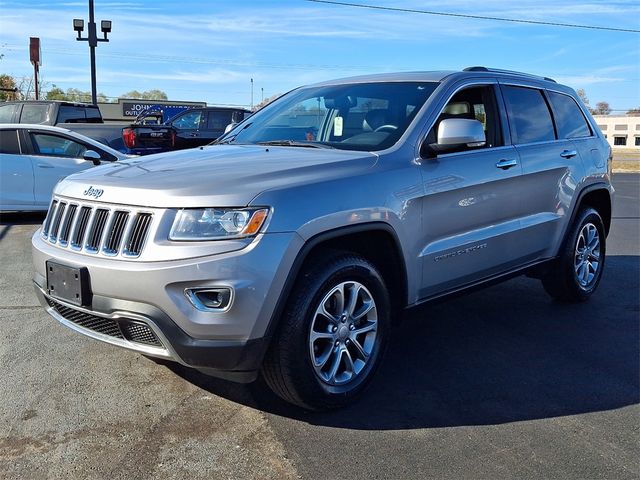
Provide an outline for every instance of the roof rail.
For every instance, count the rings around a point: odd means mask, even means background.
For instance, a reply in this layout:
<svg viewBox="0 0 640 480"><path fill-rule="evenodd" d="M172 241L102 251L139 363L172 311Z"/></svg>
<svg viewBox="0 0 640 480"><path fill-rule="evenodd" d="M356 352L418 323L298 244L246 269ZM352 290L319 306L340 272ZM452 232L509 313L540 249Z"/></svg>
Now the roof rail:
<svg viewBox="0 0 640 480"><path fill-rule="evenodd" d="M489 68L482 66L474 66L470 67L466 67L463 71L476 72L489 72L509 74L519 75L528 77L532 78L541 79L555 83L558 83L553 79L548 77L544 77L526 73L522 72L501 69Z"/></svg>

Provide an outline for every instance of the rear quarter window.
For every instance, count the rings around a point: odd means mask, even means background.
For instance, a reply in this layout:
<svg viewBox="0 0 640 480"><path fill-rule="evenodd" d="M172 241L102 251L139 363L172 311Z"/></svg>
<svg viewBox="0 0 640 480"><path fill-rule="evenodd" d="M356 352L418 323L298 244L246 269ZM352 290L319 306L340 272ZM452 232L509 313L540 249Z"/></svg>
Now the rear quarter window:
<svg viewBox="0 0 640 480"><path fill-rule="evenodd" d="M510 86L504 86L503 91L504 97L507 107L511 131L514 143L518 144L522 144L555 140L555 132L551 114L541 90L533 89L533 88Z"/></svg>
<svg viewBox="0 0 640 480"><path fill-rule="evenodd" d="M9 154L20 154L19 143L16 130L0 130L0 153Z"/></svg>
<svg viewBox="0 0 640 480"><path fill-rule="evenodd" d="M549 98L555 119L559 138L566 139L585 137L591 136L592 132L584 116L583 112L572 97L560 93L552 92L548 92Z"/></svg>

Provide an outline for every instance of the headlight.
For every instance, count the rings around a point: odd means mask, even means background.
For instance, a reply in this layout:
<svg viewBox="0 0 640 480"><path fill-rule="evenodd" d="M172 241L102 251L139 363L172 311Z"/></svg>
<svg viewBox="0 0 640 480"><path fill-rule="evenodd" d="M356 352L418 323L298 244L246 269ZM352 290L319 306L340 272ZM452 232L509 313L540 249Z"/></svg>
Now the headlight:
<svg viewBox="0 0 640 480"><path fill-rule="evenodd" d="M246 237L258 233L268 215L269 208L249 209L203 208L205 209L183 209L178 211L169 235L170 240L217 240Z"/></svg>

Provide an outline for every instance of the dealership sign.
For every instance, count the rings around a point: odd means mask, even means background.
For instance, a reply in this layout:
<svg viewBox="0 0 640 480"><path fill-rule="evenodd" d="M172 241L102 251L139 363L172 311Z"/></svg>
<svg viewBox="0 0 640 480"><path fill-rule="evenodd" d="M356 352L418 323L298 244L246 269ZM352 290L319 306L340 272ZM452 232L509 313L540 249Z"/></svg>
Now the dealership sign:
<svg viewBox="0 0 640 480"><path fill-rule="evenodd" d="M122 114L126 117L136 117L144 111L149 109L166 110L170 110L176 112L197 106L193 104L188 105L170 104L171 105L149 102L122 102Z"/></svg>

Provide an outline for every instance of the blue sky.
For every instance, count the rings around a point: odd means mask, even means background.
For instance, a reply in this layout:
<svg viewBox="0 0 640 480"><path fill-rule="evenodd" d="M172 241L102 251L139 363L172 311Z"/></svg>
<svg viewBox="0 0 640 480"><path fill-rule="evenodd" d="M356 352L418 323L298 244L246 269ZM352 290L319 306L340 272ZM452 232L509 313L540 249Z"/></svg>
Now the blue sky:
<svg viewBox="0 0 640 480"><path fill-rule="evenodd" d="M152 0L95 0L96 20L109 19L114 21L110 41L97 47L98 91L113 97L128 91L160 88L174 100L206 101L211 104L251 104L251 77L254 81L254 103L273 95L301 85L327 79L376 72L458 69L477 64L550 76L575 88L584 88L592 104L605 99L616 111L640 106L640 34L522 24L385 11L314 3L302 0L265 1L252 0L182 1ZM43 54L42 77L48 84L90 90L88 43L75 41L72 18L88 19L88 1L0 1L0 72L19 77L32 75L28 57L29 36L40 36ZM423 1L353 0L372 5L531 20L640 29L640 3L636 0L607 1L561 0L457 0Z"/></svg>

